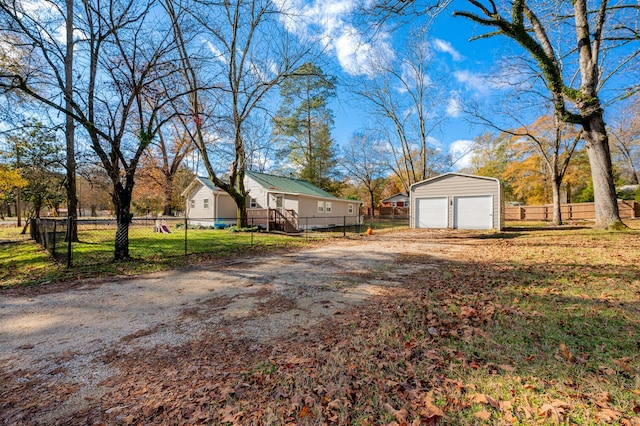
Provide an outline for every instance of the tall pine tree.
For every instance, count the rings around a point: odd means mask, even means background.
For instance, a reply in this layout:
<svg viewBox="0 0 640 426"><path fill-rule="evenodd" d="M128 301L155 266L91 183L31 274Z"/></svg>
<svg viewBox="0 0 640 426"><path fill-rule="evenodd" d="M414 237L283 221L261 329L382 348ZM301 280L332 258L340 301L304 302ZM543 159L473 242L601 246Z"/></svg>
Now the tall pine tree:
<svg viewBox="0 0 640 426"><path fill-rule="evenodd" d="M333 114L328 105L329 100L335 95L335 77L326 75L320 68L311 63L306 63L299 68L280 85L280 94L282 98L282 103L273 121L275 138L283 144L283 152L300 178L308 181L330 192L335 186L334 178L336 174L336 152L330 132L333 124Z"/></svg>

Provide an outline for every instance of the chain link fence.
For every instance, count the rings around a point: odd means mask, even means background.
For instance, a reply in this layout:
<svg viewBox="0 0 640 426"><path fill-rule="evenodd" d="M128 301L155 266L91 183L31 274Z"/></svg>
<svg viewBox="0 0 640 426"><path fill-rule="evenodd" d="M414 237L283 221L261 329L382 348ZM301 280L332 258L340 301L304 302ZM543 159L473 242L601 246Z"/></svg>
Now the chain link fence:
<svg viewBox="0 0 640 426"><path fill-rule="evenodd" d="M292 241L347 237L365 233L370 227L374 230L395 229L408 226L409 217L363 217L358 218L337 216L321 218L298 218L298 228L293 232L284 232L274 225L267 231L268 225L258 217L249 218L247 228L239 229L235 226L236 218L221 218L209 220L168 217L134 217L129 227L129 254L134 260L146 262L160 262L171 258L201 254L211 256L227 256L256 246L286 245ZM70 243L67 234L71 219L32 218L30 229L32 239L39 243L59 262L72 266L91 266L113 262L117 224L114 218L82 218L75 221L78 239Z"/></svg>

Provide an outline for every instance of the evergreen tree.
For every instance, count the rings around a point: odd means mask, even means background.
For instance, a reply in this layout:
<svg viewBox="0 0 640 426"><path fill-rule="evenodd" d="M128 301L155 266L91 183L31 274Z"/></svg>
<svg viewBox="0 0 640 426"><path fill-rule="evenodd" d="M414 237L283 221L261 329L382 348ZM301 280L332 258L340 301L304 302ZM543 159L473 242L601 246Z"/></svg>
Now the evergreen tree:
<svg viewBox="0 0 640 426"><path fill-rule="evenodd" d="M274 121L274 134L277 140L283 144L283 153L295 169L298 176L326 190L332 190L334 178L336 174L336 150L330 133L333 122L333 114L328 105L329 100L335 95L335 77L324 74L322 70L314 64L306 63L299 68L280 85L280 93L283 99Z"/></svg>

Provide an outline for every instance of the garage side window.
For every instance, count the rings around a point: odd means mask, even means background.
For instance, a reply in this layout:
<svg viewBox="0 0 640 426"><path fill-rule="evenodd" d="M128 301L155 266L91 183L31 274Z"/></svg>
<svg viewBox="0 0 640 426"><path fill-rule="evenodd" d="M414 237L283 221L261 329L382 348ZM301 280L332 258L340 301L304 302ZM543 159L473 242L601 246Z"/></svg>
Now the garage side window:
<svg viewBox="0 0 640 426"><path fill-rule="evenodd" d="M348 213L351 214L352 214L354 210L353 208L353 204L349 204L348 207Z"/></svg>
<svg viewBox="0 0 640 426"><path fill-rule="evenodd" d="M318 201L317 204L317 212L319 213L323 213L324 211L324 202L322 201Z"/></svg>
<svg viewBox="0 0 640 426"><path fill-rule="evenodd" d="M190 202L190 208L193 208L191 209L195 208L196 204L195 200L193 199L191 199Z"/></svg>
<svg viewBox="0 0 640 426"><path fill-rule="evenodd" d="M325 212L327 213L331 213L332 211L332 203L330 202L325 202Z"/></svg>
<svg viewBox="0 0 640 426"><path fill-rule="evenodd" d="M203 207L204 209L208 209L209 207L209 199L204 199L203 202Z"/></svg>

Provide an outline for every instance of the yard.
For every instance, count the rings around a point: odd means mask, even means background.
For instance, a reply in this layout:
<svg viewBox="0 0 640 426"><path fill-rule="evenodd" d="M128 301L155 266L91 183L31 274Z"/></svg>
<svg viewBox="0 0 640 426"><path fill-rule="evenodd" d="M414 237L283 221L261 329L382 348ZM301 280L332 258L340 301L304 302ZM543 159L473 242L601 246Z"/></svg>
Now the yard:
<svg viewBox="0 0 640 426"><path fill-rule="evenodd" d="M74 281L74 285L15 287L0 292L0 417L2 424L364 424L603 424L640 425L640 233L636 230L604 232L575 228L520 227L501 232L427 231L384 232L269 251L257 250L153 274Z"/></svg>

